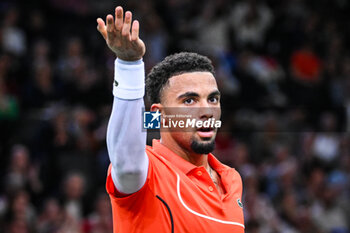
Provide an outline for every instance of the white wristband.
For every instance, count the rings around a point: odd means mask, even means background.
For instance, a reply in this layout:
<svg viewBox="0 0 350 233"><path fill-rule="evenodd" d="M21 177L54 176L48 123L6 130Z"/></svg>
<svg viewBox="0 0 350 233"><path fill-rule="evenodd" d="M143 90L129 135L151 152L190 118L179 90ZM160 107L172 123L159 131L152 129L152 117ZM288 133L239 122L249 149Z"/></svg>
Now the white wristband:
<svg viewBox="0 0 350 233"><path fill-rule="evenodd" d="M130 62L121 60L117 58L115 61L115 71L113 87L113 95L121 99L125 99L129 100L143 98L145 91L145 79L144 64L142 59L136 61Z"/></svg>

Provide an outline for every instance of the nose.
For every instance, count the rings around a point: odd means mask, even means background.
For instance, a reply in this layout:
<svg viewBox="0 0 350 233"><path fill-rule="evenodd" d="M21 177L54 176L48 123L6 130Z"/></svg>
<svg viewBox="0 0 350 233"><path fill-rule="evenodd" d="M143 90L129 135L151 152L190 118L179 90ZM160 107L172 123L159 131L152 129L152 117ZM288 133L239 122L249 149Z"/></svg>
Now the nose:
<svg viewBox="0 0 350 233"><path fill-rule="evenodd" d="M204 120L212 118L214 114L213 109L213 107L209 105L210 104L206 101L201 101L200 104L198 111L199 119Z"/></svg>

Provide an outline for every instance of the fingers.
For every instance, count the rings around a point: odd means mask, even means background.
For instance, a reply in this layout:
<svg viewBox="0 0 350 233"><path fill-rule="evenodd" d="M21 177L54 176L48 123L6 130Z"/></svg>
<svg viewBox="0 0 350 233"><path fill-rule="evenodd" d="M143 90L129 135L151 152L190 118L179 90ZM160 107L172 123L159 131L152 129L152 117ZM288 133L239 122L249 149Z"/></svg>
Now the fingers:
<svg viewBox="0 0 350 233"><path fill-rule="evenodd" d="M116 30L120 32L122 30L123 24L123 8L119 6L117 8L116 6L115 13L115 26Z"/></svg>
<svg viewBox="0 0 350 233"><path fill-rule="evenodd" d="M107 38L110 39L114 38L115 36L115 28L113 16L109 14L109 16L108 14L106 18L107 26Z"/></svg>
<svg viewBox="0 0 350 233"><path fill-rule="evenodd" d="M135 20L132 25L131 40L132 42L136 42L138 40L139 34L139 22L136 20Z"/></svg>
<svg viewBox="0 0 350 233"><path fill-rule="evenodd" d="M106 27L104 21L100 18L98 18L97 21L98 25L97 26L97 30L100 32L104 39L106 39L107 35Z"/></svg>
<svg viewBox="0 0 350 233"><path fill-rule="evenodd" d="M109 45L114 44L121 44L124 48L130 47L130 41L133 46L138 42L139 36L139 23L136 19L133 23L132 20L132 14L130 11L126 11L124 16L123 8L119 6L115 8L115 18L109 13L106 18L106 23L100 18L97 19L97 29L105 39Z"/></svg>
<svg viewBox="0 0 350 233"><path fill-rule="evenodd" d="M129 11L128 10L125 14L125 19L122 30L122 36L124 41L127 42L125 41L130 41L130 32L132 17L132 13Z"/></svg>

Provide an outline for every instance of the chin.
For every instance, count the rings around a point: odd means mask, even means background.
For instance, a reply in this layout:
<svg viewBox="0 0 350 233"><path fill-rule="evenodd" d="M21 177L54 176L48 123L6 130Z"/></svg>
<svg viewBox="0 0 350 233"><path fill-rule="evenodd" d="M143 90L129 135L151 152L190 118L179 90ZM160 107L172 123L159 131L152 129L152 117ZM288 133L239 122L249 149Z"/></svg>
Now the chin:
<svg viewBox="0 0 350 233"><path fill-rule="evenodd" d="M211 137L213 138L207 138L193 139L191 143L191 148L195 153L200 154L207 154L212 152L215 148L215 137Z"/></svg>

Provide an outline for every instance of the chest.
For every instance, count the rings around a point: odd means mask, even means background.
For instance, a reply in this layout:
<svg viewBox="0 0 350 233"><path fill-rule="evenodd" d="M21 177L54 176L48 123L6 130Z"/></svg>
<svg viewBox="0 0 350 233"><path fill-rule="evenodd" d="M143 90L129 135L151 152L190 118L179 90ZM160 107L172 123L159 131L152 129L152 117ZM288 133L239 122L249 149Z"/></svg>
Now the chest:
<svg viewBox="0 0 350 233"><path fill-rule="evenodd" d="M208 180L203 180L175 173L173 178L168 178L166 182L163 180L159 180L159 182L155 182L154 190L157 196L162 199L162 203L165 207L161 209L170 217L171 217L174 224L180 232L189 232L188 229L192 229L190 232L219 232L244 232L243 210L240 199L241 198L241 194L238 189L236 190L229 186L228 190L225 194L221 194L216 188L213 182L208 182Z"/></svg>

